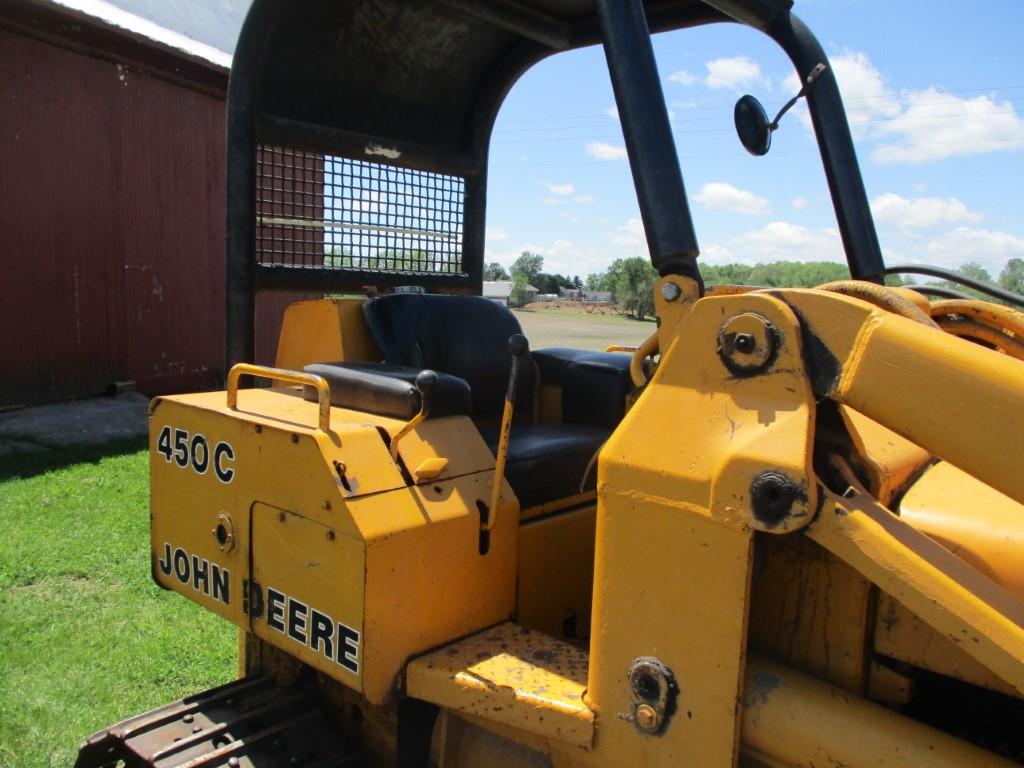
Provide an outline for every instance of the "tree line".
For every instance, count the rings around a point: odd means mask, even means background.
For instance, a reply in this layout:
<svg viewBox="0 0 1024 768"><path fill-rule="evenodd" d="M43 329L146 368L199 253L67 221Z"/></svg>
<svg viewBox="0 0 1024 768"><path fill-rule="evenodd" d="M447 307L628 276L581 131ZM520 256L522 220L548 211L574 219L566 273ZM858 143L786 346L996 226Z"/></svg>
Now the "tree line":
<svg viewBox="0 0 1024 768"><path fill-rule="evenodd" d="M583 288L589 291L606 291L611 293L613 303L626 313L640 319L654 313L653 290L659 275L647 259L639 257L617 259L603 272L589 274L583 282L579 278L543 272L543 255L524 251L507 272L498 262L486 264L484 280L512 280L513 284L510 300L514 306L521 306L527 300L526 285L532 285L541 293L558 293L558 288ZM842 263L819 261L803 262L777 261L757 265L736 264L714 265L702 264L700 270L706 285L742 285L787 288L810 288L835 280L849 279L848 266ZM1014 258L1008 261L996 279L984 268L973 262L964 263L957 271L961 274L1024 295L1024 259ZM944 280L941 285L991 300L979 292ZM886 284L898 286L908 282L899 276L889 276Z"/></svg>

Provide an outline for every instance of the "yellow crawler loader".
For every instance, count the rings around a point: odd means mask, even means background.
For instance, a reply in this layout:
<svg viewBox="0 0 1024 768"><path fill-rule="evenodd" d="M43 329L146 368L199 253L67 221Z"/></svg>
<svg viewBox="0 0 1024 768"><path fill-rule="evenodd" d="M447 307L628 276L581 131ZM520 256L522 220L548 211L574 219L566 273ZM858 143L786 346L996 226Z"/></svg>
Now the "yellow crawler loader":
<svg viewBox="0 0 1024 768"><path fill-rule="evenodd" d="M1024 759L1024 318L1010 293L990 304L936 286L920 291L884 286L885 275L914 271L883 262L835 78L822 48L785 0L255 0L239 40L230 83L226 391L159 397L151 404L152 578L239 627L240 680L113 725L82 743L78 766L556 766L560 768L911 766L1005 766ZM546 56L590 44L605 50L657 283L657 331L633 352L531 349L509 310L481 296L488 150L495 115L516 78ZM802 80L852 278L809 290L704 287L697 265L698 248L651 47L650 33L722 22L749 24L780 44ZM274 290L311 291L330 297L292 304L284 315L275 368L253 365L257 295ZM753 154L764 154L776 124L747 96L735 109L740 138Z"/></svg>

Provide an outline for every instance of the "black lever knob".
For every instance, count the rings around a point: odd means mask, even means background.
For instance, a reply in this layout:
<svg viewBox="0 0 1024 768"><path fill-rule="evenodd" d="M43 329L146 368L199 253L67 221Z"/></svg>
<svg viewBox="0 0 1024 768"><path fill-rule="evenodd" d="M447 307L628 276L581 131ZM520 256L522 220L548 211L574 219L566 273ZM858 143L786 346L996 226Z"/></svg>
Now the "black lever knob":
<svg viewBox="0 0 1024 768"><path fill-rule="evenodd" d="M438 384L438 375L432 370L426 369L419 372L414 381L414 385L420 396L421 403L420 407L420 411L423 416L428 415L430 404L430 397L435 390Z"/></svg>
<svg viewBox="0 0 1024 768"><path fill-rule="evenodd" d="M414 384L421 397L425 399L429 397L437 387L438 381L438 376L434 371L427 369L422 371L416 376Z"/></svg>
<svg viewBox="0 0 1024 768"><path fill-rule="evenodd" d="M517 358L521 357L529 351L529 343L526 337L522 334L517 333L510 336L508 342L507 347L508 351L513 357Z"/></svg>

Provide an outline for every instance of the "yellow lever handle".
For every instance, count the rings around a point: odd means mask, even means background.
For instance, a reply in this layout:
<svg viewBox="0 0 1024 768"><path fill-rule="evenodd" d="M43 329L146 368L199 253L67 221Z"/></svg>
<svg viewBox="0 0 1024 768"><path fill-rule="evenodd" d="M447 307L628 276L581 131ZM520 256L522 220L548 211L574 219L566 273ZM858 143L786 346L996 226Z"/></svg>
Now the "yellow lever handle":
<svg viewBox="0 0 1024 768"><path fill-rule="evenodd" d="M244 363L240 363L233 366L229 372L227 386L227 408L237 410L238 386L241 375L251 375L286 383L313 387L317 390L319 410L318 429L323 432L330 432L330 389L326 380L320 375Z"/></svg>

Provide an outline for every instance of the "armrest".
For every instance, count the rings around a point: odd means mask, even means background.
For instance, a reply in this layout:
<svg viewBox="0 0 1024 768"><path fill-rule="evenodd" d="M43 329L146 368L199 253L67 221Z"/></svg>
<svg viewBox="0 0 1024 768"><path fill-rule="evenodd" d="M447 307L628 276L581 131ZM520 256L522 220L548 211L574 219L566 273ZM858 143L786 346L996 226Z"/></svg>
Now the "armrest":
<svg viewBox="0 0 1024 768"><path fill-rule="evenodd" d="M421 407L421 398L413 383L421 369L366 362L313 363L305 367L305 371L323 376L330 384L332 405L400 419L410 419L418 413ZM438 384L430 398L429 418L471 414L472 404L470 387L464 379L443 373L437 373ZM315 399L308 390L304 392L305 399Z"/></svg>
<svg viewBox="0 0 1024 768"><path fill-rule="evenodd" d="M549 348L532 352L541 375L542 384L553 384L562 387L562 417L564 422L614 428L624 416L626 396L633 386L629 374L630 356L622 353L595 352L565 348Z"/></svg>

